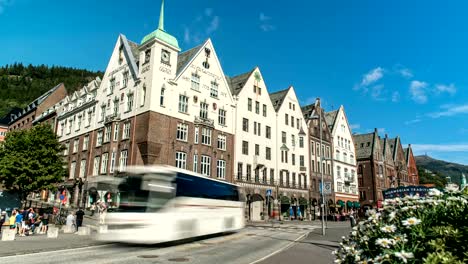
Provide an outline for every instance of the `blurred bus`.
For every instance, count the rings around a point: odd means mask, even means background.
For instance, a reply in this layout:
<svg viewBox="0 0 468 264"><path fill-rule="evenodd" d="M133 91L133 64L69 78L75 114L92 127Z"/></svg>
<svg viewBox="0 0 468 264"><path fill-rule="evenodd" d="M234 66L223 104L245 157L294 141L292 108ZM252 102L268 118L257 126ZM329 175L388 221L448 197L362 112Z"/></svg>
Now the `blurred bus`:
<svg viewBox="0 0 468 264"><path fill-rule="evenodd" d="M116 177L115 189L116 193L116 204L107 214L105 219L106 231L100 231L97 236L98 240L132 243L158 243L238 230L243 228L245 224L244 213L244 205L240 198L239 187L226 182L209 178L193 172L165 166L133 166L127 168Z"/></svg>

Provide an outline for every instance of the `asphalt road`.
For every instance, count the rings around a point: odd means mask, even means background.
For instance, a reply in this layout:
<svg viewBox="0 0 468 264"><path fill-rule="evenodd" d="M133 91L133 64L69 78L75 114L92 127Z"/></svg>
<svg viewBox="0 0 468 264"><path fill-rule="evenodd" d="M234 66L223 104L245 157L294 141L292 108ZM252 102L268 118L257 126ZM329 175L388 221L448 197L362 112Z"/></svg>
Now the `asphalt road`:
<svg viewBox="0 0 468 264"><path fill-rule="evenodd" d="M257 262L294 245L306 237L314 228L279 228L257 227L248 227L240 232L228 235L214 237L183 243L154 246L138 246L118 244L110 244L86 246L81 248L56 250L12 256L0 257L0 263L32 263L36 264L49 263L77 263L81 264L88 263L130 263L134 264L141 263L200 263L208 264L229 263L248 264ZM37 243L41 243L40 239Z"/></svg>

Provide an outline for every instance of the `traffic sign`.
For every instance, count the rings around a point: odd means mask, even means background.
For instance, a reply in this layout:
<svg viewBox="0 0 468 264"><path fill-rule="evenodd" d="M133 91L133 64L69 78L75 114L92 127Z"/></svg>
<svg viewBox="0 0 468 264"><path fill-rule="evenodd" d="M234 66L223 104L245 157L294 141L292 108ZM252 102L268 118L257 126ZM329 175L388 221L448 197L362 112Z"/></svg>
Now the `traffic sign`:
<svg viewBox="0 0 468 264"><path fill-rule="evenodd" d="M330 194L332 193L331 188L332 190L331 186L331 182L325 182L324 187L324 194Z"/></svg>
<svg viewBox="0 0 468 264"><path fill-rule="evenodd" d="M266 192L266 196L271 196L272 190L270 189L269 188Z"/></svg>

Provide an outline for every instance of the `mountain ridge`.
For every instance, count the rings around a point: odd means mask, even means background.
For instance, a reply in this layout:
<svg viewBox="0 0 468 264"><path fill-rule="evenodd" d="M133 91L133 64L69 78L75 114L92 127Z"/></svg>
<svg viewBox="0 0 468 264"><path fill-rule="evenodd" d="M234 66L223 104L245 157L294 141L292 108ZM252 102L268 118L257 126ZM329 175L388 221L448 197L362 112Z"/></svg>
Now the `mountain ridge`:
<svg viewBox="0 0 468 264"><path fill-rule="evenodd" d="M460 184L461 182L462 173L468 176L468 166L461 164L436 159L431 157L427 155L420 155L415 157L416 163L419 169L423 169L428 170L434 173L438 173L446 177L450 177L451 181L454 183Z"/></svg>

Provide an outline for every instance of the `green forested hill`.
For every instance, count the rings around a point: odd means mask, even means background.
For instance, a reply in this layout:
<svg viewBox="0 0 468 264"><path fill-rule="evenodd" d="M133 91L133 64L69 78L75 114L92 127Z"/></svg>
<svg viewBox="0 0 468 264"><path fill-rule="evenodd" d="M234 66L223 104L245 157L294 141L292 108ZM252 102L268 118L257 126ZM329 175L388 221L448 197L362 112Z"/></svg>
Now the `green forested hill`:
<svg viewBox="0 0 468 264"><path fill-rule="evenodd" d="M56 66L51 67L44 65L35 66L31 65L25 66L19 62L14 64L0 67L0 117L3 117L12 107L24 107L33 100L58 84L63 82L68 92L72 92L76 90L99 75L102 79L103 72L93 72L87 70Z"/></svg>
<svg viewBox="0 0 468 264"><path fill-rule="evenodd" d="M426 169L432 172L441 178L450 177L451 181L460 185L462 172L463 173L468 176L468 166L439 160L437 160L425 155L420 156L415 156L416 161L418 169Z"/></svg>

